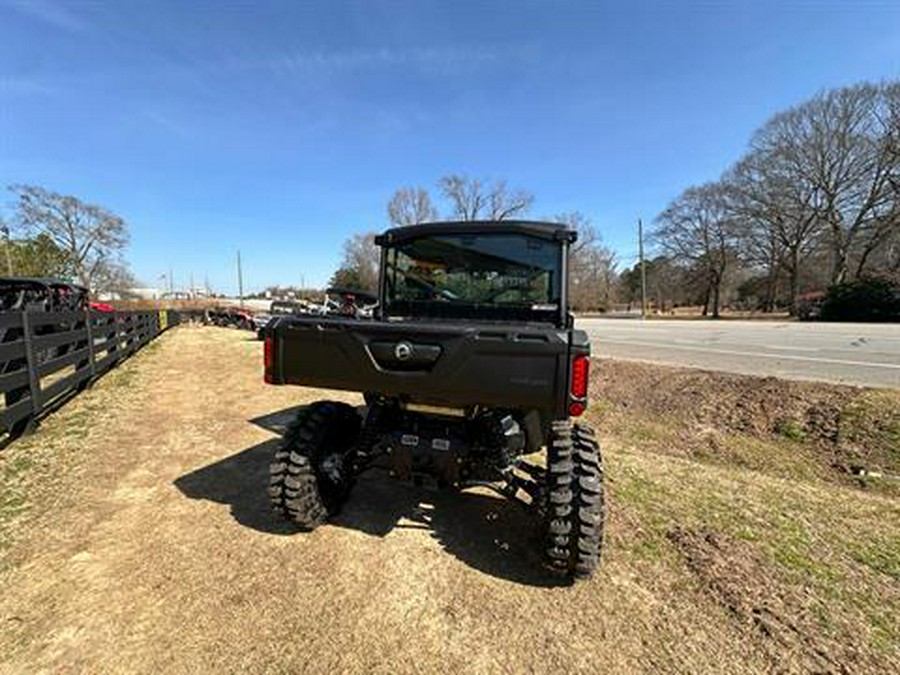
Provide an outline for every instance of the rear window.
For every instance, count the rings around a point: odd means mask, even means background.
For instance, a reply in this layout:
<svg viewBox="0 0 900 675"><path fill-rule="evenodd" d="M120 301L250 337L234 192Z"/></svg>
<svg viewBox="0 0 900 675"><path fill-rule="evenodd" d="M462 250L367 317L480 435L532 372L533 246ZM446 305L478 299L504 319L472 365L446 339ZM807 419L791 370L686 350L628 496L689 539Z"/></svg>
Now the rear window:
<svg viewBox="0 0 900 675"><path fill-rule="evenodd" d="M417 238L388 248L386 252L385 283L385 303L388 314L493 318L500 319L511 318L553 320L559 313L561 248L558 242L522 234L450 234Z"/></svg>

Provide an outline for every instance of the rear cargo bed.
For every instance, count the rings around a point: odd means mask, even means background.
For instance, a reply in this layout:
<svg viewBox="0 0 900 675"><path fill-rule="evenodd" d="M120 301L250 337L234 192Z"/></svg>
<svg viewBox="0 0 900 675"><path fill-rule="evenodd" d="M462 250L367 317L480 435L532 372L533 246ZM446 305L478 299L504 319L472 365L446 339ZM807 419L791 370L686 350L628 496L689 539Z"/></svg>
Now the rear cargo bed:
<svg viewBox="0 0 900 675"><path fill-rule="evenodd" d="M551 414L565 414L564 404L556 393L567 389L569 355L568 332L550 327L514 325L362 321L335 317L285 317L270 329L273 337L271 378L274 383L349 390L405 397L417 402L451 406L468 406L474 404L496 407L543 410ZM576 351L587 351L587 338L581 331L574 331Z"/></svg>

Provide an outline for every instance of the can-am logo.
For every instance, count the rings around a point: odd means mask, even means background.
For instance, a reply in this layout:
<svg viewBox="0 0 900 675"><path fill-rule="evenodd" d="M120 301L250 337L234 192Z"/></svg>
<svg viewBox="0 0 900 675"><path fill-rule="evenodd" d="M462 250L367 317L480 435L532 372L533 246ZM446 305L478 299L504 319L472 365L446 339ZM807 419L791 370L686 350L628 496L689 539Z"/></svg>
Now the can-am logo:
<svg viewBox="0 0 900 675"><path fill-rule="evenodd" d="M412 355L413 349L411 344L407 342L401 342L396 345L394 350L394 354L397 360L401 361L405 361L409 359Z"/></svg>

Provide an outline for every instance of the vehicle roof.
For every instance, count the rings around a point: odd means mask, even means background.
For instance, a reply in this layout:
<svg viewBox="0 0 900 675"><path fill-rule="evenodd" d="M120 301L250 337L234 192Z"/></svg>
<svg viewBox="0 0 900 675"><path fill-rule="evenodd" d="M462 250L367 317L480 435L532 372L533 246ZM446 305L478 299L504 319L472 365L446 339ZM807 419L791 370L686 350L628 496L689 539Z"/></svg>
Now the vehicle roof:
<svg viewBox="0 0 900 675"><path fill-rule="evenodd" d="M393 244L425 236L452 234L519 233L551 240L565 240L572 244L577 238L577 233L565 224L540 221L512 220L495 221L489 220L478 220L474 221L450 221L432 222L389 229L375 238L375 243L381 246Z"/></svg>
<svg viewBox="0 0 900 675"><path fill-rule="evenodd" d="M377 300L377 296L369 292L358 289L346 287L328 287L325 292L328 294L341 295L350 295L358 297L363 300L375 301Z"/></svg>
<svg viewBox="0 0 900 675"><path fill-rule="evenodd" d="M0 286L12 286L16 285L21 286L27 286L55 287L64 286L74 288L83 291L88 291L85 287L62 279L54 278L11 277L0 277Z"/></svg>

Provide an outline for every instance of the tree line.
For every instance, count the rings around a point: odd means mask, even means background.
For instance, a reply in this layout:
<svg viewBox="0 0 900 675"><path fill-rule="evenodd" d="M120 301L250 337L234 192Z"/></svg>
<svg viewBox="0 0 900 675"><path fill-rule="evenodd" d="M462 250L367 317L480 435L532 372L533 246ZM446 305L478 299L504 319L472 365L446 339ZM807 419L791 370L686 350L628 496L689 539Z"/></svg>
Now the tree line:
<svg viewBox="0 0 900 675"><path fill-rule="evenodd" d="M809 100L773 116L752 135L747 151L716 180L685 189L655 219L649 240L650 252L644 265L648 302L663 313L681 305L702 306L703 313L718 317L724 308L769 312L786 310L795 315L807 299L826 295L867 302L869 297L888 298L887 303L900 304L900 81L875 84L866 83L822 92ZM450 174L436 181L443 208L438 209L430 192L421 186L400 187L387 202L387 221L390 226L407 226L442 218L457 220L502 220L529 215L535 202L531 191L510 188L507 182ZM575 310L603 310L614 306L641 306L641 270L638 264L620 270L615 253L605 246L588 216L575 212L543 218L568 224L580 232L571 254L570 294ZM345 242L342 262L331 283L373 290L377 283L378 258L373 233L355 235Z"/></svg>
<svg viewBox="0 0 900 675"><path fill-rule="evenodd" d="M806 102L774 115L752 135L746 152L716 180L685 189L655 219L650 240L652 248L644 267L649 300L662 312L681 305L698 305L715 317L725 308L770 311L786 309L795 314L806 296L823 290L847 299L846 288L869 283L882 294L900 296L900 81L875 84L866 83L822 92ZM130 239L127 222L109 209L35 185L13 185L12 218L0 224L5 250L0 266L7 274L71 278L95 292L123 292L136 285L122 254ZM407 226L440 219L500 221L530 216L536 199L530 190L511 187L505 179L492 180L454 173L442 177L435 183L437 199L423 186L399 187L385 204L388 226ZM574 310L606 309L618 304L641 302L641 273L637 265L620 270L615 252L606 247L589 217L577 211L538 218L567 224L580 233L570 258L570 297ZM344 244L341 264L330 285L376 290L379 257L373 232L353 235Z"/></svg>
<svg viewBox="0 0 900 675"><path fill-rule="evenodd" d="M696 301L716 317L725 304L766 311L786 308L795 315L804 294L855 284L900 284L900 82L876 84L863 84L822 92L806 102L775 115L753 134L747 152L717 180L685 189L656 219L653 240L660 254L647 267L651 298L661 306ZM635 269L622 274L625 296L633 293ZM668 278L657 290L658 277Z"/></svg>
<svg viewBox="0 0 900 675"><path fill-rule="evenodd" d="M531 191L510 187L505 179L492 180L472 177L461 174L450 174L437 180L438 193L443 201L444 211L438 209L429 191L422 186L408 186L397 189L388 201L386 207L387 222L390 227L410 226L441 219L466 221L481 220L502 221L525 217L531 213L535 199ZM570 302L576 310L604 308L613 302L617 280L617 262L615 253L604 245L597 229L585 214L574 211L540 219L567 224L579 233L578 240L570 252ZM371 292L377 290L379 254L374 242L375 232L353 235L344 242L341 264L331 279L330 286L357 288Z"/></svg>
<svg viewBox="0 0 900 675"><path fill-rule="evenodd" d="M90 289L94 293L125 293L135 286L135 281L123 257L123 252L129 241L128 225L124 219L104 207L85 202L74 196L61 194L35 185L13 185L9 189L14 196L10 223L0 220L0 229L4 236L5 253L0 258L0 266L8 275L30 277L51 277L71 280Z"/></svg>

